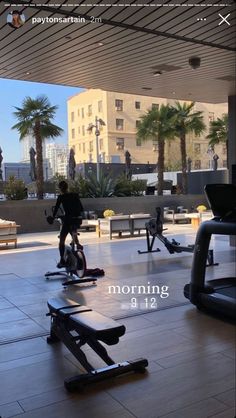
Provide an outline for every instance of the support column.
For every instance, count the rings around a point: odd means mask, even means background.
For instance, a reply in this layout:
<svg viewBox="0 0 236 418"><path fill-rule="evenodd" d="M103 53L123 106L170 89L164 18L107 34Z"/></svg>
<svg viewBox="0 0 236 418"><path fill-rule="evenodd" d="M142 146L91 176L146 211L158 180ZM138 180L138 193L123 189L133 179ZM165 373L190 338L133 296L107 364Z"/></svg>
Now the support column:
<svg viewBox="0 0 236 418"><path fill-rule="evenodd" d="M236 95L233 95L228 97L228 112L229 124L228 145L228 156L229 176L229 183L234 183L236 186ZM236 247L236 236L230 236L230 245Z"/></svg>

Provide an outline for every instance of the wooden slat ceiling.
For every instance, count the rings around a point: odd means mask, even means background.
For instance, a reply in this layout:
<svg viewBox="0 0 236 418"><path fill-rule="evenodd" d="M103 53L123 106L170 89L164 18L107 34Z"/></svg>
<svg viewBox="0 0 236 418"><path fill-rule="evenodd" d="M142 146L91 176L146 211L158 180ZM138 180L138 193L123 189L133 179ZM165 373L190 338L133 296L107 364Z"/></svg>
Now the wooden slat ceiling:
<svg viewBox="0 0 236 418"><path fill-rule="evenodd" d="M178 7L164 0L142 2L133 0L128 2L116 1L89 0L68 2L43 0L36 3L25 1L8 2L0 1L0 77L10 79L25 80L89 88L100 88L106 90L196 101L218 103L227 101L227 96L236 94L235 81L236 19L235 1L211 3L200 0L194 2L178 0ZM86 23L58 23L32 24L32 18L62 17L86 17ZM16 9L23 11L27 20L22 28L14 30L6 23L8 13ZM190 68L188 61L191 56L201 57L201 66L196 71ZM225 17L230 13L228 19L229 25L225 22L219 24L221 20L219 14ZM88 21L92 15L98 20L95 24ZM152 74L160 69L162 73L158 78Z"/></svg>

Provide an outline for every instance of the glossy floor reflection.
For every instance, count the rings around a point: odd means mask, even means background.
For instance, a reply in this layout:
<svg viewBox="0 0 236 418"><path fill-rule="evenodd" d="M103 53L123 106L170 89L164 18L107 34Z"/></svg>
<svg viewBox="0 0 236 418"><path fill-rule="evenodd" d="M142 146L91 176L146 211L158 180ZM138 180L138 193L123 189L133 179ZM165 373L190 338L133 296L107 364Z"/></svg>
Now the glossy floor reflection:
<svg viewBox="0 0 236 418"><path fill-rule="evenodd" d="M2 384L0 395L0 417L5 418L15 416L25 418L62 418L67 417L98 418L102 417L127 418L204 418L209 417L234 418L235 383L234 372L235 332L233 325L199 312L183 297L183 286L189 282L192 255L186 253L171 255L157 243L162 249L161 253L139 255L137 249L145 249L145 237L126 239L114 239L111 243L105 235L99 240L94 232L81 234L89 268L98 267L105 269L105 278L99 278L96 285L71 286L66 291L62 289L61 279L44 280L45 271L54 270L58 256L56 233L19 235L19 249L0 249L0 377ZM71 395L66 392L63 385L63 378L79 373L79 365L70 352L62 345L48 346L46 342L50 321L46 315L48 298L53 296L68 297L86 305L103 314L117 319L126 326L126 333L118 345L109 347L109 352L116 362L144 356L149 360L148 372L144 375L129 375L103 382L87 389L84 393ZM212 242L219 266L206 269L208 278L220 277L235 274L235 250L229 247L227 237L215 237ZM194 242L195 232L189 225L169 226L167 234L185 245ZM91 349L87 348L88 357L96 367L103 366ZM148 294L138 292L138 286L148 291L153 286L159 287L160 293ZM161 291L168 288L169 297L161 297Z"/></svg>

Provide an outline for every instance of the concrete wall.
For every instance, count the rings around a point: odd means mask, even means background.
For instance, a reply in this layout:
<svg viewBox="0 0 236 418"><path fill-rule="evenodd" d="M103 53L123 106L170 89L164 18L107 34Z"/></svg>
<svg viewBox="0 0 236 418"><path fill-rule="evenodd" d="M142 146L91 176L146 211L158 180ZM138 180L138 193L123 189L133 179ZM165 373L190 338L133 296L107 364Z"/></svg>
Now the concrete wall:
<svg viewBox="0 0 236 418"><path fill-rule="evenodd" d="M172 207L183 206L188 209L195 208L200 204L208 205L203 195L175 195L157 196L149 195L151 196L131 197L93 198L81 199L85 210L92 210L97 212L99 216L102 214L105 209L112 209L117 213L129 214L134 213L149 213L153 216L155 216L155 208L158 206L163 207L167 206ZM50 226L46 221L44 211L47 210L48 214L51 214L51 207L55 204L55 200L43 200L2 201L0 201L0 218L16 221L21 227L19 229L19 233L27 233L51 231L58 229L58 227Z"/></svg>

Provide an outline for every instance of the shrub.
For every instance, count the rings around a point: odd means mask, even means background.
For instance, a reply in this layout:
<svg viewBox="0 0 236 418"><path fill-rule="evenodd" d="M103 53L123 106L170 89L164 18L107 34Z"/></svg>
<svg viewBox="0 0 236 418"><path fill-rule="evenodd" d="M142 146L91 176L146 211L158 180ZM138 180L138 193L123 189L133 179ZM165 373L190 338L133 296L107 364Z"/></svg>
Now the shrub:
<svg viewBox="0 0 236 418"><path fill-rule="evenodd" d="M89 197L89 181L86 179L80 174L79 174L74 181L70 180L69 183L69 191L72 192L78 193L81 198L85 198Z"/></svg>
<svg viewBox="0 0 236 418"><path fill-rule="evenodd" d="M131 181L128 179L127 179L126 175L123 175L119 176L115 185L114 191L114 195L119 197L126 196L131 196Z"/></svg>
<svg viewBox="0 0 236 418"><path fill-rule="evenodd" d="M17 179L13 176L10 176L5 186L4 191L7 200L22 200L26 198L27 198L27 190L25 184L22 180Z"/></svg>

